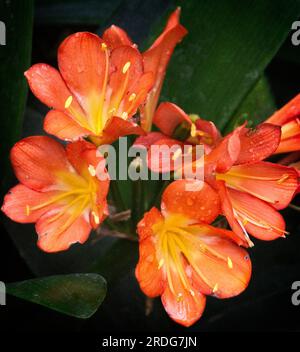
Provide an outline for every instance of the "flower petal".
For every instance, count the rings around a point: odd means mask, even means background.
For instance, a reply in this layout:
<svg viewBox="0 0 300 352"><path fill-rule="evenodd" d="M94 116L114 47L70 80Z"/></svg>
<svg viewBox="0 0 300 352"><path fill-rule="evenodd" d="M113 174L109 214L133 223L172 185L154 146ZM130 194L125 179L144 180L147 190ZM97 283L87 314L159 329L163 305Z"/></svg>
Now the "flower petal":
<svg viewBox="0 0 300 352"><path fill-rule="evenodd" d="M148 152L147 157L148 168L154 172L166 173L174 170L178 168L178 167L182 167L182 160L183 148L184 146L182 142L166 137L163 139L161 139L152 144ZM178 157L175 157L178 150L182 150L181 151Z"/></svg>
<svg viewBox="0 0 300 352"><path fill-rule="evenodd" d="M162 272L159 268L159 264L157 260L156 253L155 245L151 236L139 241L139 261L136 268L135 273L137 279L139 283L141 289L147 296L151 297L155 297L161 295L163 291L164 283Z"/></svg>
<svg viewBox="0 0 300 352"><path fill-rule="evenodd" d="M142 127L145 131L149 132L151 128L152 120L155 111L162 86L166 68L177 43L179 43L187 33L186 29L181 25L179 23L180 10L179 8L172 13L163 32L156 40L150 48L143 54L145 71L146 72L150 71L154 73L155 81L153 88L148 97L145 107L141 108Z"/></svg>
<svg viewBox="0 0 300 352"><path fill-rule="evenodd" d="M171 269L171 276L174 292L172 292L171 288L167 285L161 297L162 303L166 311L171 318L178 323L184 326L188 327L195 323L202 315L205 308L206 302L206 297L198 291L193 290L193 294L189 291L184 288L182 283L177 272Z"/></svg>
<svg viewBox="0 0 300 352"><path fill-rule="evenodd" d="M246 193L230 189L228 189L229 195L233 207L248 233L261 240L272 240L284 236L285 232L285 222L281 214L268 204L261 200Z"/></svg>
<svg viewBox="0 0 300 352"><path fill-rule="evenodd" d="M103 50L102 45L103 42L101 38L94 34L86 32L78 32L66 38L59 47L58 54L58 59L59 69L69 89L76 98L87 114L88 121L91 126L95 124L93 120L100 108L101 101L100 97L102 92L104 94L106 76L106 72L108 68L108 62L106 50Z"/></svg>
<svg viewBox="0 0 300 352"><path fill-rule="evenodd" d="M240 153L235 163L236 165L254 162L260 161L268 157L273 154L276 150L280 142L281 130L279 126L271 125L273 124L264 123L257 126L254 130L248 129L243 129L240 134Z"/></svg>
<svg viewBox="0 0 300 352"><path fill-rule="evenodd" d="M176 105L169 102L165 102L160 104L153 117L153 122L155 126L159 128L161 132L168 136L172 136L172 134L177 126L183 122L191 125L191 121L187 114L180 108Z"/></svg>
<svg viewBox="0 0 300 352"><path fill-rule="evenodd" d="M225 174L218 174L216 178L225 180L226 184L238 190L243 191L269 203L277 209L282 209L288 206L293 197L298 185L298 173L292 168L268 162L256 162L258 163L234 166Z"/></svg>
<svg viewBox="0 0 300 352"><path fill-rule="evenodd" d="M291 100L280 109L273 114L273 115L266 120L266 122L281 126L287 122L294 118L299 117L300 113L300 94L298 94Z"/></svg>
<svg viewBox="0 0 300 352"><path fill-rule="evenodd" d="M235 296L243 292L248 285L251 275L251 262L247 252L230 240L224 237L222 230L214 227L203 224L190 226L189 232L193 232L192 236L197 236L200 241L191 241L191 246L195 247L189 251L193 264L193 278L203 293L212 294L219 298L227 298ZM219 233L221 231L221 237Z"/></svg>
<svg viewBox="0 0 300 352"><path fill-rule="evenodd" d="M104 31L103 35L103 39L108 45L111 50L120 46L127 45L132 47L133 43L126 32L121 28L117 26L113 25Z"/></svg>
<svg viewBox="0 0 300 352"><path fill-rule="evenodd" d="M45 214L37 221L36 226L36 230L39 236L37 246L42 250L46 252L55 252L67 250L71 245L78 242L82 244L88 239L91 230L91 226L86 220L84 216L82 215L75 219L69 224L72 215L67 212L63 214L54 221L52 221L52 218L57 215L59 211L59 207L56 211L52 211Z"/></svg>
<svg viewBox="0 0 300 352"><path fill-rule="evenodd" d="M217 192L205 182L200 181L178 180L173 182L167 187L162 196L162 211L170 213L179 213L184 215L190 219L199 222L211 223L220 214L220 201Z"/></svg>
<svg viewBox="0 0 300 352"><path fill-rule="evenodd" d="M243 126L237 128L231 133L222 139L219 143L209 154L205 156L205 163L206 173L211 173L212 171L216 171L222 173L228 171L236 161L239 156L241 148L240 136L241 132L244 128Z"/></svg>
<svg viewBox="0 0 300 352"><path fill-rule="evenodd" d="M30 209L34 207L44 203L48 201L51 197L55 196L56 192L39 192L32 190L21 184L19 184L8 191L4 199L3 205L1 209L8 217L14 221L21 223L33 223L37 221L42 215L54 207L57 205L51 205L35 210Z"/></svg>
<svg viewBox="0 0 300 352"><path fill-rule="evenodd" d="M119 138L125 136L134 134L135 135L144 135L145 133L141 127L135 123L129 120L125 120L119 117L114 116L107 122L103 131L101 137L93 137L92 139L95 144L99 145L106 144L110 144L115 141Z"/></svg>
<svg viewBox="0 0 300 352"><path fill-rule="evenodd" d="M282 153L286 153L300 150L300 135L297 135L297 136L286 139L281 140L280 144L275 153L276 154Z"/></svg>
<svg viewBox="0 0 300 352"><path fill-rule="evenodd" d="M54 108L58 110L64 111L65 107L65 103L67 99L71 94L63 79L58 71L54 68L46 64L34 64L29 70L25 72L25 76L27 79L31 90L36 97L42 102L50 108Z"/></svg>
<svg viewBox="0 0 300 352"><path fill-rule="evenodd" d="M159 132L151 132L149 133L148 133L144 136L140 136L135 140L134 145L135 148L144 147L147 149L153 144L162 139L166 138L167 137L163 134Z"/></svg>
<svg viewBox="0 0 300 352"><path fill-rule="evenodd" d="M53 135L61 139L68 141L76 140L83 137L87 136L91 133L82 127L75 121L70 117L64 113L57 110L51 110L46 116L44 122L44 130L48 133Z"/></svg>
<svg viewBox="0 0 300 352"><path fill-rule="evenodd" d="M57 172L62 171L69 172L71 167L67 160L65 151L62 145L56 141L46 136L31 136L33 137L28 137L16 143L11 151L10 157L16 175L20 182L28 187L38 191L43 190L45 191L50 189L53 190L58 182Z"/></svg>

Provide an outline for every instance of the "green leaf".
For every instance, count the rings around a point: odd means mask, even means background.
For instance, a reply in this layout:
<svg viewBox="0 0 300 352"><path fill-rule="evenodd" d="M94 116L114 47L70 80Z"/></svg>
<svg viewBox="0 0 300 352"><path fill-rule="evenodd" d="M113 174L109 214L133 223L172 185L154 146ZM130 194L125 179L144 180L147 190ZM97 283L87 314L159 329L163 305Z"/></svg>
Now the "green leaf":
<svg viewBox="0 0 300 352"><path fill-rule="evenodd" d="M1 114L0 125L1 153L2 157L0 161L1 177L1 188L6 187L8 175L7 171L9 150L19 137L21 133L27 90L27 85L23 74L30 64L30 60L32 36L33 10L33 0L26 1L0 1L0 7L1 21L5 22L6 30L6 45L0 45L0 108Z"/></svg>
<svg viewBox="0 0 300 352"><path fill-rule="evenodd" d="M37 5L35 14L37 23L54 25L62 24L63 25L71 24L92 25L99 25L104 22L106 22L118 7L122 1L120 0L84 0L86 1L78 0L40 0L36 1Z"/></svg>
<svg viewBox="0 0 300 352"><path fill-rule="evenodd" d="M7 292L12 295L25 300L42 305L49 308L68 315L79 318L86 319L92 316L97 310L105 298L106 292L106 282L104 278L97 274L72 274L68 275L61 275L35 279L14 283L7 285Z"/></svg>
<svg viewBox="0 0 300 352"><path fill-rule="evenodd" d="M189 29L189 34L177 48L171 62L163 92L163 99L174 101L189 113L197 113L204 118L217 122L219 129L224 127L244 98L253 87L270 61L274 56L287 36L293 20L297 19L300 12L300 5L298 0L283 1L279 0L256 1L246 0L242 1L238 0L216 1L206 0L198 1L186 0L177 2L182 6L182 23Z"/></svg>
<svg viewBox="0 0 300 352"><path fill-rule="evenodd" d="M263 121L273 113L276 109L275 101L273 96L267 79L264 74L254 87L249 93L240 105L235 113L229 121L224 130L224 134L231 132L235 128L243 123L243 122L248 121L248 126L254 126Z"/></svg>

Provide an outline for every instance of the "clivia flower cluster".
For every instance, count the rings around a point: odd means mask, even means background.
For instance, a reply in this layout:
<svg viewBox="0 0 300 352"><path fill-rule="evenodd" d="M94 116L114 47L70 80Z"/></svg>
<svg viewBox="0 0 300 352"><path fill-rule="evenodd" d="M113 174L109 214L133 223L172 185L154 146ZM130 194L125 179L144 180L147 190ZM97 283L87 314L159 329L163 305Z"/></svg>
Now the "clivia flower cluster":
<svg viewBox="0 0 300 352"><path fill-rule="evenodd" d="M143 54L120 27L112 26L105 31L102 37L86 32L76 33L66 38L58 49L58 70L46 64L34 64L25 74L32 92L37 98L51 109L44 119L44 129L47 133L67 142L65 146L49 136L32 136L17 142L10 153L11 162L19 184L12 188L5 197L2 211L12 220L22 223L35 223L39 248L47 252L66 251L74 242L85 243L92 229L97 229L109 214L107 197L110 186L109 175L105 168L105 157L96 151L98 146L112 143L122 136L139 135L134 144L148 148L148 168L161 156L151 152L151 145L181 146L171 159L181 158L187 147L195 167L200 163L194 153L196 145L203 145L205 153L202 157L204 180L186 178L171 182L162 194L160 208L152 207L137 224L139 247L139 261L136 268L136 276L142 290L149 297L160 296L166 311L173 320L188 327L200 318L204 310L207 296L211 295L221 299L236 296L246 289L251 276L251 261L246 249L253 246L251 236L263 240L274 240L286 235L285 221L279 211L287 207L297 192L300 142L300 95L295 98L263 123L250 130L246 123L223 137L213 122L204 120L197 115L185 113L181 108L170 102L158 103L166 69L174 48L188 32L179 22L180 12L178 8L170 17L163 32ZM157 164L156 172L171 171L177 173L175 163L161 159ZM280 164L266 161L271 155L292 152ZM217 227L214 222L218 216L226 218L231 230ZM157 129L152 132L153 124Z"/></svg>

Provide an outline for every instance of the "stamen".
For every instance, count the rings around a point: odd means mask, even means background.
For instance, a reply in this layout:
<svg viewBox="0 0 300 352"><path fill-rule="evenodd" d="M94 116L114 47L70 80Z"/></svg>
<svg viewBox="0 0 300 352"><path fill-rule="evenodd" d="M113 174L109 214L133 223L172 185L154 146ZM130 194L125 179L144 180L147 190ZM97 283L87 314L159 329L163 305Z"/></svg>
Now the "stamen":
<svg viewBox="0 0 300 352"><path fill-rule="evenodd" d="M228 266L231 270L233 268L233 264L231 258L229 257L228 256L227 261Z"/></svg>
<svg viewBox="0 0 300 352"><path fill-rule="evenodd" d="M195 296L195 292L192 290L189 291L192 296L194 297Z"/></svg>
<svg viewBox="0 0 300 352"><path fill-rule="evenodd" d="M93 211L92 210L92 215L96 224L99 225L100 224L100 220L98 215Z"/></svg>
<svg viewBox="0 0 300 352"><path fill-rule="evenodd" d="M176 301L179 302L183 300L183 294L182 293L178 293L177 298L176 296Z"/></svg>
<svg viewBox="0 0 300 352"><path fill-rule="evenodd" d="M182 151L181 148L178 148L174 153L172 156L172 160L176 160L177 159L182 155Z"/></svg>
<svg viewBox="0 0 300 352"><path fill-rule="evenodd" d="M74 97L70 96L66 99L65 104L65 109L67 109L71 106L73 99L73 98Z"/></svg>
<svg viewBox="0 0 300 352"><path fill-rule="evenodd" d="M93 175L93 177L96 176L96 170L93 165L89 165L88 168L88 170L92 177Z"/></svg>
<svg viewBox="0 0 300 352"><path fill-rule="evenodd" d="M116 110L116 108L113 108L108 111L109 114L113 114Z"/></svg>
<svg viewBox="0 0 300 352"><path fill-rule="evenodd" d="M192 122L191 129L190 133L191 137L195 137L197 133L195 132L197 132L196 125L193 123Z"/></svg>
<svg viewBox="0 0 300 352"><path fill-rule="evenodd" d="M121 118L125 120L127 120L128 116L128 113L127 112L123 112L121 115Z"/></svg>
<svg viewBox="0 0 300 352"><path fill-rule="evenodd" d="M107 45L103 42L102 44L101 42L101 48L103 51L107 49Z"/></svg>
<svg viewBox="0 0 300 352"><path fill-rule="evenodd" d="M122 71L124 75L126 72L127 72L131 65L131 63L129 60L123 67Z"/></svg>
<svg viewBox="0 0 300 352"><path fill-rule="evenodd" d="M164 264L164 259L162 259L164 258L160 259L158 267L158 270L160 270Z"/></svg>
<svg viewBox="0 0 300 352"><path fill-rule="evenodd" d="M218 283L216 283L213 288L212 292L214 293L217 292L218 288Z"/></svg>
<svg viewBox="0 0 300 352"><path fill-rule="evenodd" d="M284 174L277 182L277 184L281 184L286 181L289 177L289 175L288 174Z"/></svg>
<svg viewBox="0 0 300 352"><path fill-rule="evenodd" d="M134 93L132 93L129 98L128 100L131 102L132 101L136 98L136 94Z"/></svg>
<svg viewBox="0 0 300 352"><path fill-rule="evenodd" d="M29 216L30 214L30 209L29 205L26 205L26 215Z"/></svg>

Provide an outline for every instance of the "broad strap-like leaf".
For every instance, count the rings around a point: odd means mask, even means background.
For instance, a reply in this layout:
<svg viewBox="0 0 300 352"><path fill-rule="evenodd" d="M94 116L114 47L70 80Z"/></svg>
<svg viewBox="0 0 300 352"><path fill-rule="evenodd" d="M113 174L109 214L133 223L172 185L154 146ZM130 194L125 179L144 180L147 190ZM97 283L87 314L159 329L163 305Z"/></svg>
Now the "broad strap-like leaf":
<svg viewBox="0 0 300 352"><path fill-rule="evenodd" d="M103 277L97 274L71 274L67 275L60 275L34 279L13 283L7 285L7 292L12 295L25 300L42 305L49 308L68 315L79 318L86 319L92 316L97 310L105 298L106 292L106 282Z"/></svg>

